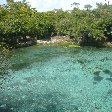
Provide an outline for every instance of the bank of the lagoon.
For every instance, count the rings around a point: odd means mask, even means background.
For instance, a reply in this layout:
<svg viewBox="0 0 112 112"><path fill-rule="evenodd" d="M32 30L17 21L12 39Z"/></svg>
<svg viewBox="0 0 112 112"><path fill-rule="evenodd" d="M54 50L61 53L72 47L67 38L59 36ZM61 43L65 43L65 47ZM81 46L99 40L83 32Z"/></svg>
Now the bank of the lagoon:
<svg viewBox="0 0 112 112"><path fill-rule="evenodd" d="M31 47L21 48L13 51L13 55L10 59L10 65L9 73L5 75L0 77L0 112L112 112L112 48L103 48L99 49L93 48L76 48L72 47L54 46L33 46Z"/></svg>

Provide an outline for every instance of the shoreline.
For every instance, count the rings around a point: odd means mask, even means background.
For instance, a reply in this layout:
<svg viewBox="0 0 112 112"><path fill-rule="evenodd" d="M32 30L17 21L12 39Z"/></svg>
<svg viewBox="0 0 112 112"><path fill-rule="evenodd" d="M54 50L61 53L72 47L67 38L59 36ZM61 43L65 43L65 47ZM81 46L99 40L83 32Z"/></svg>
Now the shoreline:
<svg viewBox="0 0 112 112"><path fill-rule="evenodd" d="M80 45L76 44L74 40L73 42L73 39L69 39L71 38L67 36L55 36L53 37L49 38L51 39L41 39L36 41L37 43L37 45L50 45L48 46L53 45L62 46L66 48L75 47L80 47Z"/></svg>
<svg viewBox="0 0 112 112"><path fill-rule="evenodd" d="M50 39L41 39L36 41L37 44L48 45L54 44L57 45L64 45L76 47L81 47L80 44L77 43L72 39L68 36L53 36L55 37L50 37ZM101 45L100 48L103 48L101 47L106 48L112 48L112 42L105 42L102 47ZM96 46L87 46L90 47L98 47ZM83 45L82 47L84 47Z"/></svg>

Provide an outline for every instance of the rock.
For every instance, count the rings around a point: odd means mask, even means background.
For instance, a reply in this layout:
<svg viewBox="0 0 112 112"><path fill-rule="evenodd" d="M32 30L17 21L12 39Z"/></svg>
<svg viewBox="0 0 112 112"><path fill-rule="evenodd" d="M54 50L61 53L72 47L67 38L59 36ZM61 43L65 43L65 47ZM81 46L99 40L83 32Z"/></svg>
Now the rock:
<svg viewBox="0 0 112 112"><path fill-rule="evenodd" d="M97 76L100 74L101 70L99 68L95 68L93 71L93 73L96 77Z"/></svg>
<svg viewBox="0 0 112 112"><path fill-rule="evenodd" d="M51 37L51 42L55 43L56 42L64 42L71 41L70 37L68 36L53 36L55 37Z"/></svg>
<svg viewBox="0 0 112 112"><path fill-rule="evenodd" d="M6 104L2 104L0 107L0 108L5 109L6 108Z"/></svg>

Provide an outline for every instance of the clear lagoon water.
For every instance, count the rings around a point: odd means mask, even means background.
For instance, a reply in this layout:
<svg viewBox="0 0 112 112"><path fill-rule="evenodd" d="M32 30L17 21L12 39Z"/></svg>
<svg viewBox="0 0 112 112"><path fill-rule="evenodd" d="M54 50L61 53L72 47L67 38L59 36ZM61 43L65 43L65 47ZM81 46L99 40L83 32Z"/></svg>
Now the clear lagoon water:
<svg viewBox="0 0 112 112"><path fill-rule="evenodd" d="M8 74L4 75L5 76L0 75L0 112L112 112L112 48L103 48L99 49L93 48L70 48L55 46L48 46L38 47L34 46L32 47L16 49L13 55L10 59L10 66Z"/></svg>

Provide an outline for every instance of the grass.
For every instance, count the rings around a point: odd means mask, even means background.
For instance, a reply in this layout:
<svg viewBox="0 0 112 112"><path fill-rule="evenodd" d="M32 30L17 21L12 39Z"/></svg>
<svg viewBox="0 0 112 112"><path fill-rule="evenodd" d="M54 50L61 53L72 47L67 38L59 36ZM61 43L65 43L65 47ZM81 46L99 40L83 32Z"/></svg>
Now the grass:
<svg viewBox="0 0 112 112"><path fill-rule="evenodd" d="M74 48L72 47L77 48L81 47L77 44L73 42L69 42L65 41L66 42L59 42L51 43L53 42L47 43L38 43L35 45L40 46L61 46L65 48Z"/></svg>

